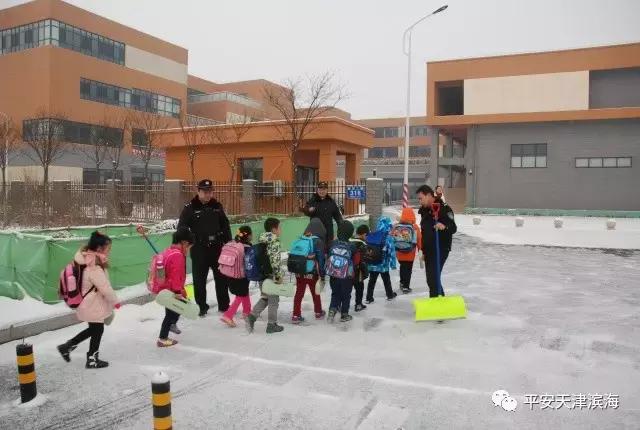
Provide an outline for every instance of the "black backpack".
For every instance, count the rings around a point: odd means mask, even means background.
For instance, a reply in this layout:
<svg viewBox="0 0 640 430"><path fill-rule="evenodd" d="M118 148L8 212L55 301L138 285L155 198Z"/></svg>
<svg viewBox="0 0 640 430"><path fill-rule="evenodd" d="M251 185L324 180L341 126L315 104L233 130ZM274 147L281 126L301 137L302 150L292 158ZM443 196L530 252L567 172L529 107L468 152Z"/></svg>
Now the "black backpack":
<svg viewBox="0 0 640 430"><path fill-rule="evenodd" d="M273 270L267 250L267 243L259 243L253 246L256 250L256 259L259 269L259 271L263 280L272 276L273 274Z"/></svg>

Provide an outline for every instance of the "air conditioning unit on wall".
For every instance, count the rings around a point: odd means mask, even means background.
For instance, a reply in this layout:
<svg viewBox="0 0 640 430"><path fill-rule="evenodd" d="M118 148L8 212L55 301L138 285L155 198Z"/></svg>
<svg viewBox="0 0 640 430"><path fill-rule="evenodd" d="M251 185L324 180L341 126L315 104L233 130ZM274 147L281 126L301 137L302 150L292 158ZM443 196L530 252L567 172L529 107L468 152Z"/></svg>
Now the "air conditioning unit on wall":
<svg viewBox="0 0 640 430"><path fill-rule="evenodd" d="M277 197L282 197L284 194L284 185L282 180L276 180L272 181L266 181L263 183L265 187L265 194Z"/></svg>

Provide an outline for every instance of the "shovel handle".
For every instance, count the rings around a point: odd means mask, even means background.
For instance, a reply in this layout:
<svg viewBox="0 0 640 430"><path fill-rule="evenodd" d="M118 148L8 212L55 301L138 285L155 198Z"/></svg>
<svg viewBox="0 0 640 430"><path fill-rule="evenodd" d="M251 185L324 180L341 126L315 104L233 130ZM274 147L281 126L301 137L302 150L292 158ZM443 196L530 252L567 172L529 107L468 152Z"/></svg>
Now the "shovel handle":
<svg viewBox="0 0 640 430"><path fill-rule="evenodd" d="M159 252L155 246L150 240L146 234L146 232L143 226L141 225L136 226L136 230L147 242L150 246L154 252L155 254L159 254Z"/></svg>

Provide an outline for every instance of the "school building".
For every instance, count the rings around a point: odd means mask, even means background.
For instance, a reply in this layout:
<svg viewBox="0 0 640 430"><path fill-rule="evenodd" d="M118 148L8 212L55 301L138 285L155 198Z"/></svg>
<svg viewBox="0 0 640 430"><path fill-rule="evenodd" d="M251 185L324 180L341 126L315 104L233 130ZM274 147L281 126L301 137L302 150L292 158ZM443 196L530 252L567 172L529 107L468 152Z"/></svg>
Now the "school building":
<svg viewBox="0 0 640 430"><path fill-rule="evenodd" d="M431 62L427 63L427 118L431 136L444 135L444 139L432 140L431 170L440 183L464 193L466 208L500 208L608 210L640 211L640 56L640 43L629 44L560 51Z"/></svg>

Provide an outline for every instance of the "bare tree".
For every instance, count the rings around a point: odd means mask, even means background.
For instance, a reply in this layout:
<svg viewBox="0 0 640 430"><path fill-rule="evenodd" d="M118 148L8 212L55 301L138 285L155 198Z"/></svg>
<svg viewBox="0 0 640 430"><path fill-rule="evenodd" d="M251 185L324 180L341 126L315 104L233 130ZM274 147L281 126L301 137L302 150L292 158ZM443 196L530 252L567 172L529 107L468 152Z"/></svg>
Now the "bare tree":
<svg viewBox="0 0 640 430"><path fill-rule="evenodd" d="M2 178L3 190L2 194L3 218L3 224L5 227L8 223L8 184L7 171L10 159L18 147L20 140L20 132L11 119L5 114L0 112L0 140L0 168L2 171Z"/></svg>
<svg viewBox="0 0 640 430"><path fill-rule="evenodd" d="M24 122L23 135L23 139L26 146L26 156L41 166L43 170L42 219L43 228L48 223L49 211L49 170L52 164L63 156L66 151L68 143L66 141L64 132L66 117L63 113L50 111L44 108L40 108L37 112L34 118Z"/></svg>
<svg viewBox="0 0 640 430"><path fill-rule="evenodd" d="M300 146L308 135L314 128L313 120L324 115L347 97L343 86L337 83L335 75L331 72L326 72L320 75L294 78L286 80L283 86L266 85L263 89L264 101L282 116L282 121L277 127L278 131L282 138L282 144L291 161L293 182L295 183L297 175L297 165L296 156Z"/></svg>
<svg viewBox="0 0 640 430"><path fill-rule="evenodd" d="M230 176L229 180L230 184L236 181L239 166L238 153L239 146L243 138L250 129L251 117L246 111L243 115L238 116L234 123L217 126L207 128L205 135L208 142L214 145L216 151L226 162L230 169ZM228 192L231 194L231 185Z"/></svg>
<svg viewBox="0 0 640 430"><path fill-rule="evenodd" d="M195 183L196 179L195 164L198 148L207 141L207 134L205 133L197 132L197 128L208 124L212 121L205 118L194 116L188 116L184 112L179 119L179 124L184 142L187 149L191 178L191 182Z"/></svg>
<svg viewBox="0 0 640 430"><path fill-rule="evenodd" d="M162 146L162 135L151 131L164 129L168 128L170 124L168 118L155 114L144 112L134 112L131 117L132 151L133 156L142 162L144 169L145 190L149 186L150 182L149 173L149 165L153 159L161 157L164 153L164 149Z"/></svg>

